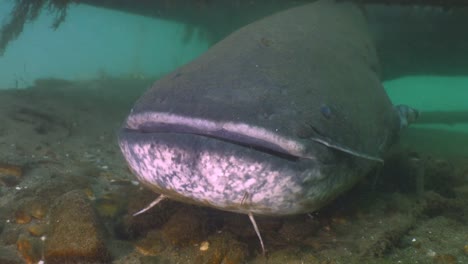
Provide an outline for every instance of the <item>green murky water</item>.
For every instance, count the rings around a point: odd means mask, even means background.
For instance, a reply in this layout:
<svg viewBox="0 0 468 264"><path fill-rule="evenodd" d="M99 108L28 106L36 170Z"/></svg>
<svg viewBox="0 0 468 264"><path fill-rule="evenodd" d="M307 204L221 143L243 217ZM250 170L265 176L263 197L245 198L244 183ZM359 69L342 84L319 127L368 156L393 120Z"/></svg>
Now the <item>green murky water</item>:
<svg viewBox="0 0 468 264"><path fill-rule="evenodd" d="M81 1L68 7L64 21L60 20L65 7L57 1L32 2L14 1L0 3L0 17L4 26L0 34L3 53L0 58L0 263L337 263L468 263L468 68L467 7L449 6L445 8L383 5L365 5L370 31L375 42L381 66L379 70L383 86L394 104L408 104L420 111L420 120L400 135L399 143L386 154L384 164L376 167L352 188L316 212L286 217L255 216L268 254L263 256L257 236L247 216L168 200L138 216L132 216L156 198L156 194L144 187L129 170L118 146L116 134L135 102L154 81L198 56L235 29L267 15L304 2L263 1L200 1L190 4L180 2L144 4L123 1L112 4L98 1ZM276 44L266 38L261 44L267 47ZM47 11L47 4L53 5L52 12ZM49 27L61 22L55 31Z"/></svg>

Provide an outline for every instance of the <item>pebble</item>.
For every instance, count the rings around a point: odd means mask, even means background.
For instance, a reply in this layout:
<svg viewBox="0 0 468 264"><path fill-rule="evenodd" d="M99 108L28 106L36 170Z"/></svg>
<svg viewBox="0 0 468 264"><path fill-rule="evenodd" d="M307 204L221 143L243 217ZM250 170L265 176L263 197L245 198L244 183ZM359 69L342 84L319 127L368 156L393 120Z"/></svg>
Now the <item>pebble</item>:
<svg viewBox="0 0 468 264"><path fill-rule="evenodd" d="M20 181L23 175L23 171L22 167L16 165L5 163L0 162L0 184L2 184L8 187L12 187L17 185Z"/></svg>
<svg viewBox="0 0 468 264"><path fill-rule="evenodd" d="M23 171L21 167L19 166L6 163L1 163L0 161L0 175L9 175L14 176L18 178L21 178L23 175Z"/></svg>
<svg viewBox="0 0 468 264"><path fill-rule="evenodd" d="M18 224L26 224L30 222L31 222L32 218L30 214L26 212L22 209L20 209L15 212L15 222Z"/></svg>
<svg viewBox="0 0 468 264"><path fill-rule="evenodd" d="M235 239L231 233L227 232L223 232L221 233L217 233L209 237L209 250L200 250L196 258L195 259L194 263L214 264L225 263L245 263L246 258L249 254L247 245L240 242Z"/></svg>
<svg viewBox="0 0 468 264"><path fill-rule="evenodd" d="M89 200L84 192L80 190L75 190L64 194L57 199L50 212L50 225L47 239L45 241L45 260L47 264L62 263L108 263L110 260L109 254L104 241L102 225L99 223L98 218Z"/></svg>
<svg viewBox="0 0 468 264"><path fill-rule="evenodd" d="M39 237L45 234L46 230L47 230L47 226L44 224L30 224L27 229L28 231L32 236Z"/></svg>
<svg viewBox="0 0 468 264"><path fill-rule="evenodd" d="M21 235L20 235L16 243L18 251L26 263L37 263L40 261L42 253L42 245L39 240L33 238L23 234Z"/></svg>
<svg viewBox="0 0 468 264"><path fill-rule="evenodd" d="M207 241L203 241L200 245L200 251L207 251L209 249L210 245L211 244Z"/></svg>
<svg viewBox="0 0 468 264"><path fill-rule="evenodd" d="M48 207L46 203L40 200L35 200L33 201L27 205L27 210L31 216L37 219L42 219L46 216L48 211Z"/></svg>

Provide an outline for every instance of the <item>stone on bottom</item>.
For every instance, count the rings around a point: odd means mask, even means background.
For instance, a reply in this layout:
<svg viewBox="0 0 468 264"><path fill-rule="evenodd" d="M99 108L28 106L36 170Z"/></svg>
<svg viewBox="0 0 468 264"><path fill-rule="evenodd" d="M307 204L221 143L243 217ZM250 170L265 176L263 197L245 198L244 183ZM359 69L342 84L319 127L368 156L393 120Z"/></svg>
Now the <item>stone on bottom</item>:
<svg viewBox="0 0 468 264"><path fill-rule="evenodd" d="M96 213L85 193L79 190L75 190L64 194L57 199L50 213L50 231L45 241L45 255L46 263L50 264L57 263L107 263L111 261L105 243L102 231L103 230Z"/></svg>

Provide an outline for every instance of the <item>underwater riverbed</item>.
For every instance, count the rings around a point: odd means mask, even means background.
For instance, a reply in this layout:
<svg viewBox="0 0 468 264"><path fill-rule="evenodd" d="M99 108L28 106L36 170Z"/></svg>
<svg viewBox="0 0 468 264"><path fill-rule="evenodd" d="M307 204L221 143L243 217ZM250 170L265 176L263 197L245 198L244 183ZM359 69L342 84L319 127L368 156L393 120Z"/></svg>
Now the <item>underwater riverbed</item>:
<svg viewBox="0 0 468 264"><path fill-rule="evenodd" d="M173 202L167 200L142 215L131 216L156 198L155 194L139 185L127 168L117 144L116 133L133 103L153 81L144 79L105 79L76 82L50 79L37 81L32 88L24 90L0 90L0 263L37 263L42 260L48 263L266 263L308 263L468 263L468 156L454 157L431 153L429 149L412 145L422 132L410 129L402 139L402 144L391 152L383 167L371 173L357 186L324 208L311 214L280 218L256 217L267 251L267 257L262 256L260 244L247 216ZM440 142L450 139L444 134L439 134Z"/></svg>

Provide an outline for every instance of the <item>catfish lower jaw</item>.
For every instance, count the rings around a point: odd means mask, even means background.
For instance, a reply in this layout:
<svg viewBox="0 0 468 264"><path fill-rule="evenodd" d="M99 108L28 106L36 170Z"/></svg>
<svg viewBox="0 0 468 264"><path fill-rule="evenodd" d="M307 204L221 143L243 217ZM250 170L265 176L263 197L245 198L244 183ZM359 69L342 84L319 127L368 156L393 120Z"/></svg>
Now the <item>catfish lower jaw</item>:
<svg viewBox="0 0 468 264"><path fill-rule="evenodd" d="M337 194L332 190L337 187L323 171L327 166L317 161L279 153L269 149L261 149L212 137L185 133L151 132L142 132L122 128L119 137L119 143L131 169L142 183L151 189L168 197L179 201L208 206L227 211L268 215L286 215L309 212L317 209ZM326 147L316 145L321 149Z"/></svg>

